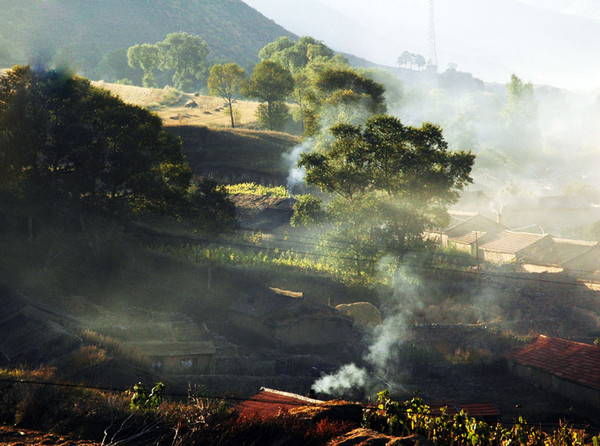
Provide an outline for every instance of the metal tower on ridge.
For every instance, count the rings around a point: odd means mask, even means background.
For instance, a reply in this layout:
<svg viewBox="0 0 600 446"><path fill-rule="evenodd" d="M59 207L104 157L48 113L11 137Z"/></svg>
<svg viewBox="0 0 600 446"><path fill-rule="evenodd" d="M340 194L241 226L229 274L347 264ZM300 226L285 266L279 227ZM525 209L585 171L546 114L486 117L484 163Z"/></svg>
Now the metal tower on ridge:
<svg viewBox="0 0 600 446"><path fill-rule="evenodd" d="M436 48L435 27L434 12L435 14L434 0L429 0L429 16L428 39L428 51L427 70L437 71L437 52Z"/></svg>

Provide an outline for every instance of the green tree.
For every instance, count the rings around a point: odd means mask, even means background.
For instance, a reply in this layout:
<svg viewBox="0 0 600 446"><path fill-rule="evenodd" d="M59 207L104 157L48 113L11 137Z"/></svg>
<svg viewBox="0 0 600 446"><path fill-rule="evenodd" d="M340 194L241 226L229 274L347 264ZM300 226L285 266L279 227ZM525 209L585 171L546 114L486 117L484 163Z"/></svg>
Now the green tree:
<svg viewBox="0 0 600 446"><path fill-rule="evenodd" d="M144 72L142 81L144 87L153 88L158 86L155 79L154 70L159 67L161 60L159 49L156 45L146 43L141 45L134 45L127 50L127 59L130 67L136 69L141 68Z"/></svg>
<svg viewBox="0 0 600 446"><path fill-rule="evenodd" d="M264 47L259 53L259 57L263 60L272 60L289 69L294 79L294 88L290 97L299 106L297 120L301 122L304 130L304 124L305 116L304 111L307 106L317 72L321 71L327 67L336 66L348 66L347 60L340 55L336 55L334 51L321 42L311 37L305 36L296 41L292 41L287 37L282 37Z"/></svg>
<svg viewBox="0 0 600 446"><path fill-rule="evenodd" d="M125 217L145 212L161 212L177 215L184 213L187 205L187 192L191 179L191 170L181 151L181 142L163 130L161 119L144 109L128 105L106 91L92 87L87 80L55 71L32 70L28 67L16 67L0 79L0 165L2 186L16 191L36 206L53 207L53 212L59 214L66 209L90 209L119 217Z"/></svg>
<svg viewBox="0 0 600 446"><path fill-rule="evenodd" d="M405 67L409 65L412 65L412 53L409 52L405 50L402 53L398 58L397 61L398 66L403 67Z"/></svg>
<svg viewBox="0 0 600 446"><path fill-rule="evenodd" d="M189 34L185 32L167 34L165 40L156 44L159 50L160 56L160 63L159 68L162 70L173 70L172 82L174 87L181 90L188 91L192 90L199 80L205 75L206 69L205 60L209 52L208 45L200 36Z"/></svg>
<svg viewBox="0 0 600 446"><path fill-rule="evenodd" d="M504 121L504 130L501 141L502 149L511 154L513 161L517 162L533 150L537 149L541 143L541 136L538 123L538 113L534 90L532 84L523 82L520 78L513 74L506 87L506 105L501 115Z"/></svg>
<svg viewBox="0 0 600 446"><path fill-rule="evenodd" d="M287 37L282 37L275 41L265 46L259 53L259 57L263 60L271 60L277 62L288 69L294 74L306 67L310 63L317 60L325 61L333 58L335 55L334 51L321 42L309 36L305 36L300 38L297 42L293 42Z"/></svg>
<svg viewBox="0 0 600 446"><path fill-rule="evenodd" d="M305 126L307 135L316 135L321 127L329 127L339 122L358 124L363 122L367 117L378 114L385 113L387 109L385 102L385 87L381 84L366 76L362 75L352 68L340 67L327 67L317 73L314 82L314 87L308 96L309 105L305 111Z"/></svg>
<svg viewBox="0 0 600 446"><path fill-rule="evenodd" d="M226 102L229 108L231 123L231 128L235 127L233 108L233 103L234 99L239 93L241 87L246 79L246 75L245 70L235 63L229 63L224 65L216 64L211 69L207 84L210 94L222 97Z"/></svg>
<svg viewBox="0 0 600 446"><path fill-rule="evenodd" d="M284 109L287 116L287 107L283 102L293 90L294 86L294 80L289 70L285 68L278 63L268 60L263 60L255 67L248 84L246 84L243 92L245 96L258 98L261 102L266 102L266 106L258 109L258 117L266 128L273 130L279 130L282 128L281 123L281 118Z"/></svg>
<svg viewBox="0 0 600 446"><path fill-rule="evenodd" d="M440 128L427 122L418 128L403 125L396 117L381 115L368 119L363 127L349 124L340 124L331 128L332 142L321 150L302 155L299 165L306 169L306 182L333 195L326 208L327 219L334 229L325 235L324 244L329 252L334 251L342 266L355 272L356 276L374 274L377 260L387 253L400 254L406 249L425 246L422 235L426 225L440 225L445 223L447 206L456 201L460 190L471 181L470 174L475 157L469 153L449 151ZM311 215L315 215L314 203L311 203Z"/></svg>

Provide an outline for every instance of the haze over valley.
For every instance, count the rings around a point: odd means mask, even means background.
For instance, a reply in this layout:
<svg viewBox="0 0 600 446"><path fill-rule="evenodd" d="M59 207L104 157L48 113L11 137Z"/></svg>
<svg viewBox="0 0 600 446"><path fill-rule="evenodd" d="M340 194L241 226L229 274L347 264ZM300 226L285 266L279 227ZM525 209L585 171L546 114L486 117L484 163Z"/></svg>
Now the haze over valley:
<svg viewBox="0 0 600 446"><path fill-rule="evenodd" d="M600 440L600 115L600 0L375 0L371 2L332 0L127 0L20 0L0 0L0 289L0 443L98 445L345 445L390 444L479 445L596 445Z"/></svg>

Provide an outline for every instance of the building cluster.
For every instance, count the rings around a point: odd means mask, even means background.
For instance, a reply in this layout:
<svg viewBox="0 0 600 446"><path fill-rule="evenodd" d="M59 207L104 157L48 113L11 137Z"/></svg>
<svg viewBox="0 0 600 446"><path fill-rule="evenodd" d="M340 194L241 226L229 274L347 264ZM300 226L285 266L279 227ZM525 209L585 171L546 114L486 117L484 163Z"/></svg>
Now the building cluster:
<svg viewBox="0 0 600 446"><path fill-rule="evenodd" d="M425 237L438 243L442 248L456 251L457 255L464 254L472 256L479 265L486 263L498 265L513 264L517 271L536 273L564 273L577 279L595 281L600 278L600 244L596 241L576 240L558 237L548 234L511 230L500 221L491 219L476 212L454 211L449 211L451 222L445 229L428 231Z"/></svg>

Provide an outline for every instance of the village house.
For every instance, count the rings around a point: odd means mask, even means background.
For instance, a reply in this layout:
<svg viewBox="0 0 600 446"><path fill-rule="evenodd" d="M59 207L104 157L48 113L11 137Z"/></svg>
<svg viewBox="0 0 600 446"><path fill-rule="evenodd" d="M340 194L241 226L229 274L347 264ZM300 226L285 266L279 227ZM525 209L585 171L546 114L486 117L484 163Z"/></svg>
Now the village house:
<svg viewBox="0 0 600 446"><path fill-rule="evenodd" d="M587 404L600 409L600 347L568 340L541 335L532 342L519 350L507 355L509 366L514 373L541 387L554 392L572 401Z"/></svg>
<svg viewBox="0 0 600 446"><path fill-rule="evenodd" d="M594 247L598 247L598 242L566 239L553 237L546 239L547 243L539 243L532 246L525 252L521 260L521 265L527 272L538 273L559 273L568 270L565 266L571 261L580 257L590 251ZM589 264L584 267L589 269Z"/></svg>
<svg viewBox="0 0 600 446"><path fill-rule="evenodd" d="M214 374L216 367L216 350L212 342L140 342L131 345L136 352L149 360L152 368L160 372L171 374Z"/></svg>
<svg viewBox="0 0 600 446"><path fill-rule="evenodd" d="M478 244L478 258L491 263L498 264L520 262L525 254L527 249L532 247L537 244L549 242L551 237L548 235L505 230L496 234L491 234L484 237Z"/></svg>
<svg viewBox="0 0 600 446"><path fill-rule="evenodd" d="M456 214L451 214L454 220L458 220L458 222L447 229L442 237L442 246L455 249L462 252L470 254L476 258L478 248L481 241L494 236L507 228L495 221L478 214L462 219Z"/></svg>

